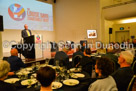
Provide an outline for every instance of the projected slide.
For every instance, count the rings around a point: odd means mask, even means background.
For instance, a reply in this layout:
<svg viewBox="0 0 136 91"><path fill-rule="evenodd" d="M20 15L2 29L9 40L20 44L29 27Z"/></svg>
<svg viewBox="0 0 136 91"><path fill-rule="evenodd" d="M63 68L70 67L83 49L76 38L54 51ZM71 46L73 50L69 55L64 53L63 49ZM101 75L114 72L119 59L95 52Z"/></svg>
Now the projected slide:
<svg viewBox="0 0 136 91"><path fill-rule="evenodd" d="M45 3L34 0L0 0L0 15L3 15L4 25L4 29L17 29L21 30L24 29L24 24L27 24L29 27L29 29L34 30L44 30L53 31L53 12L52 5L50 4Z"/></svg>
<svg viewBox="0 0 136 91"><path fill-rule="evenodd" d="M97 35L96 30L87 30L88 39L89 38L97 38Z"/></svg>

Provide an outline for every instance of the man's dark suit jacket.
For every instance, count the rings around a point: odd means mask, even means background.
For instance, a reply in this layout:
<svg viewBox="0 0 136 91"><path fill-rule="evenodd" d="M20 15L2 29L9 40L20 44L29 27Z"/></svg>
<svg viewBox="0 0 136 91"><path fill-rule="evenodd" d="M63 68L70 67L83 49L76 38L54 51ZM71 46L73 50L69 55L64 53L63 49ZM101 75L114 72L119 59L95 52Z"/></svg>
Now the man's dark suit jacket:
<svg viewBox="0 0 136 91"><path fill-rule="evenodd" d="M15 56L10 56L8 59L8 61L10 65L10 71L13 72L11 71L16 71L20 69L20 68L24 68L25 66L25 65L19 57Z"/></svg>
<svg viewBox="0 0 136 91"><path fill-rule="evenodd" d="M65 67L69 68L69 59L68 55L64 52L63 51L60 51L56 52L55 58L54 61L55 59L54 65L58 59L59 62L59 65L62 66L67 66Z"/></svg>
<svg viewBox="0 0 136 91"><path fill-rule="evenodd" d="M17 91L14 85L10 84L0 80L0 91Z"/></svg>
<svg viewBox="0 0 136 91"><path fill-rule="evenodd" d="M21 33L22 37L23 38L28 37L28 35L25 29L24 30L23 29ZM32 35L31 30L28 29L28 30L30 34L30 37Z"/></svg>

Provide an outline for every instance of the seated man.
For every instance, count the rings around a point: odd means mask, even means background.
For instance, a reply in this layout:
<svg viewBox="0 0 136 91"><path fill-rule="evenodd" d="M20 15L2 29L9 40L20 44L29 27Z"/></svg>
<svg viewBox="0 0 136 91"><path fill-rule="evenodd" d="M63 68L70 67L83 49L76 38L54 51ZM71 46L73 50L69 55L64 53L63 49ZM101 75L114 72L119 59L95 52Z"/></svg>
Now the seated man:
<svg viewBox="0 0 136 91"><path fill-rule="evenodd" d="M79 45L76 49L76 52L72 54L74 55L71 57L75 57L77 55L81 55L83 58L83 53L81 49L80 50L80 46Z"/></svg>
<svg viewBox="0 0 136 91"><path fill-rule="evenodd" d="M83 57L78 65L82 66L82 70L88 73L89 73L90 77L92 75L92 71L93 65L94 64L91 57L91 49L90 48L86 48L84 52L84 56Z"/></svg>
<svg viewBox="0 0 136 91"><path fill-rule="evenodd" d="M0 60L0 91L16 91L16 88L11 84L10 84L3 81L7 78L8 74L9 70L10 72L10 64L6 61Z"/></svg>
<svg viewBox="0 0 136 91"><path fill-rule="evenodd" d="M51 85L53 81L54 81L56 77L56 73L54 69L50 67L46 66L47 67L42 67L38 70L37 74L37 78L36 79L40 82L41 86L40 91L53 91Z"/></svg>
<svg viewBox="0 0 136 91"><path fill-rule="evenodd" d="M59 66L67 66L65 67L69 68L69 58L67 54L68 50L65 48L63 48L63 51L60 51L56 52L55 58L55 62L58 61L59 61Z"/></svg>
<svg viewBox="0 0 136 91"><path fill-rule="evenodd" d="M10 62L10 71L13 72L11 71L16 71L20 69L21 68L25 67L25 65L22 61L18 56L18 52L17 49L13 48L13 50L12 48L10 52L11 54L11 55L8 59L9 64Z"/></svg>
<svg viewBox="0 0 136 91"><path fill-rule="evenodd" d="M129 51L122 51L120 54L119 58L118 59L118 63L120 64L120 68L112 74L112 76L114 79L117 85L118 91L126 91L129 83L131 79L133 76L133 71L131 67L130 68L132 61L133 63L133 58L134 58L133 54Z"/></svg>

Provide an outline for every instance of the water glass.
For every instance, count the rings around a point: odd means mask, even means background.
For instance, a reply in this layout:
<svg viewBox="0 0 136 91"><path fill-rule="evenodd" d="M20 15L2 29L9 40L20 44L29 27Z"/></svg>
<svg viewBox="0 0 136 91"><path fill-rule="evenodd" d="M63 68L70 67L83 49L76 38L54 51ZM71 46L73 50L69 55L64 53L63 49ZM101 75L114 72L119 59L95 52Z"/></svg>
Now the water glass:
<svg viewBox="0 0 136 91"><path fill-rule="evenodd" d="M82 66L79 66L78 71L82 72L80 71L82 71Z"/></svg>
<svg viewBox="0 0 136 91"><path fill-rule="evenodd" d="M55 64L56 62L56 66L59 66L59 60L56 60Z"/></svg>
<svg viewBox="0 0 136 91"><path fill-rule="evenodd" d="M47 66L49 63L49 59L45 59L45 65Z"/></svg>
<svg viewBox="0 0 136 91"><path fill-rule="evenodd" d="M40 62L36 62L36 67L39 68L40 64Z"/></svg>

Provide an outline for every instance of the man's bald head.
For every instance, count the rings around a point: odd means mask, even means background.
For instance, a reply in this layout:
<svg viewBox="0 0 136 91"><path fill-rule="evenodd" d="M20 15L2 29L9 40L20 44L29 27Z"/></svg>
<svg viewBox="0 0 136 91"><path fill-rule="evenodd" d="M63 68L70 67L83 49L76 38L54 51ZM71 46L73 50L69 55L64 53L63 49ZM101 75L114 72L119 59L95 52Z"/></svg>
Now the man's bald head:
<svg viewBox="0 0 136 91"><path fill-rule="evenodd" d="M24 27L27 31L28 29L28 25L26 24L25 23Z"/></svg>
<svg viewBox="0 0 136 91"><path fill-rule="evenodd" d="M14 48L13 49L12 48L10 52L12 56L18 56L18 50Z"/></svg>

